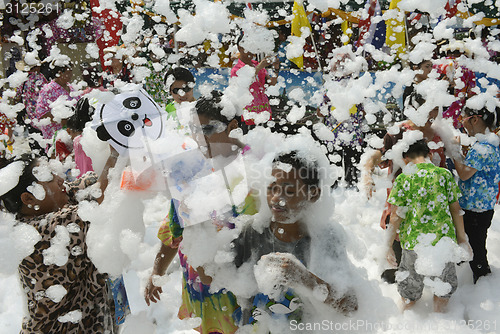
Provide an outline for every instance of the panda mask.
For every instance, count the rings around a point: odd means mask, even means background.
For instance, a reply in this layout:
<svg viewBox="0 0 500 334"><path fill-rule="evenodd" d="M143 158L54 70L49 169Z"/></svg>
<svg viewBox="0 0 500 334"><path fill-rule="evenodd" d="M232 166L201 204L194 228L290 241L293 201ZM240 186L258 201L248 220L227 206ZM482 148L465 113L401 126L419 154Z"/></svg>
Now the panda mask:
<svg viewBox="0 0 500 334"><path fill-rule="evenodd" d="M129 149L143 149L146 141L159 139L162 135L164 126L163 113L160 108L143 89L136 91L123 93L115 96L113 100L105 104L99 104L96 109L94 116L93 128L95 129L100 140L109 142L117 151L121 153Z"/></svg>

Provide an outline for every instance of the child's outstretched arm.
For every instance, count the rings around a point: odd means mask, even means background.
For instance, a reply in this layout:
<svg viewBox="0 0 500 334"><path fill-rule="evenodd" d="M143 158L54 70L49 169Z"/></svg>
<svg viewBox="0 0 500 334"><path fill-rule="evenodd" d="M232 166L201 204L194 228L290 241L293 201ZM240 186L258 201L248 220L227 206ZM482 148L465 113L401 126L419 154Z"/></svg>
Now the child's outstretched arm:
<svg viewBox="0 0 500 334"><path fill-rule="evenodd" d="M160 300L160 295L162 292L161 286L155 285L153 281L155 276L164 276L167 269L170 264L177 253L177 248L170 247L162 243L159 251L156 257L154 262L153 271L149 279L144 292L145 301L149 307L151 301L155 303Z"/></svg>
<svg viewBox="0 0 500 334"><path fill-rule="evenodd" d="M273 86L277 83L280 64L279 60L277 57L273 56L269 56L265 58L256 66L256 75L263 69L268 67L272 65L274 73L274 75L272 76L266 75L266 83L272 86Z"/></svg>
<svg viewBox="0 0 500 334"><path fill-rule="evenodd" d="M367 160L363 168L362 175L362 181L368 198L370 199L374 190L373 178L372 177L375 167L382 162L383 155L381 151L375 150Z"/></svg>
<svg viewBox="0 0 500 334"><path fill-rule="evenodd" d="M390 217L390 223L387 229L388 233L389 233L387 241L387 245L388 249L386 257L389 263L394 267L398 266L393 248L392 247L393 243L396 238L402 219L398 214L398 207L393 204Z"/></svg>
<svg viewBox="0 0 500 334"><path fill-rule="evenodd" d="M464 245L470 252L470 254L472 254L472 250L470 245L468 241L468 237L466 233L464 228L463 217L460 213L461 213L461 208L458 202L459 201L456 201L450 204L450 210L455 228L455 230L457 238L457 243L460 244L464 244Z"/></svg>
<svg viewBox="0 0 500 334"><path fill-rule="evenodd" d="M107 160L102 172L98 180L99 185L101 190L101 195L102 196L97 199L97 201L100 205L104 199L104 192L106 189L108 185L108 174L110 169L114 167L117 161L117 159L119 155L117 151L110 145L110 155Z"/></svg>

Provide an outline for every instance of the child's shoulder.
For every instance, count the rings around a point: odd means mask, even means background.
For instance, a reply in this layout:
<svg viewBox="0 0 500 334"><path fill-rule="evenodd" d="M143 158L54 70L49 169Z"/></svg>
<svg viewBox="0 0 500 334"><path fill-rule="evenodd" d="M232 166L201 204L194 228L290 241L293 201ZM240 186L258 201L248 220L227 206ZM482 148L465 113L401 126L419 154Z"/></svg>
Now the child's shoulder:
<svg viewBox="0 0 500 334"><path fill-rule="evenodd" d="M402 172L402 173L398 175L395 179L395 184L401 184L406 180L410 180L411 178L412 173L408 173Z"/></svg>
<svg viewBox="0 0 500 334"><path fill-rule="evenodd" d="M493 159L493 160L497 159L500 155L500 148L498 145L494 145L491 141L485 140L481 140L483 141L478 141L473 144L469 150L467 154L467 159L470 160L486 159L487 160Z"/></svg>
<svg viewBox="0 0 500 334"><path fill-rule="evenodd" d="M432 165L434 166L433 168L429 170L432 174L430 176L436 180L444 179L446 181L454 180L454 178L452 172L446 168L441 167Z"/></svg>
<svg viewBox="0 0 500 334"><path fill-rule="evenodd" d="M452 176L452 175L451 171L446 168L442 167L436 166L435 170L436 174L441 175Z"/></svg>

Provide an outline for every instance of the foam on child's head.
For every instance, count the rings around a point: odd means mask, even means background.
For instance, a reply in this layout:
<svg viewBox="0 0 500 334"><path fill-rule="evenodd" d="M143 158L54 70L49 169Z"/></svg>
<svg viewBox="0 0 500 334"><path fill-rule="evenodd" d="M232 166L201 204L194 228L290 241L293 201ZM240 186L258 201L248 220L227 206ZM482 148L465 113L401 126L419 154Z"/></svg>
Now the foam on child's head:
<svg viewBox="0 0 500 334"><path fill-rule="evenodd" d="M470 107L466 105L463 112L467 117L476 115L480 116L485 123L488 128L492 129L498 127L500 124L500 120L498 116L500 112L500 107L497 106L493 111L490 111L486 105L481 108L476 108Z"/></svg>
<svg viewBox="0 0 500 334"><path fill-rule="evenodd" d="M319 186L319 176L317 163L313 161L307 161L306 159L299 157L297 151L293 151L289 153L281 154L273 160L273 168L281 169L288 173L294 167L299 176L306 185L315 186Z"/></svg>
<svg viewBox="0 0 500 334"><path fill-rule="evenodd" d="M203 96L196 101L195 109L197 114L201 117L201 115L206 117L210 120L217 120L222 122L227 125L234 119L235 119L236 115L234 114L230 118L225 111L226 106L223 101L223 94L219 91L213 91L207 96Z"/></svg>
<svg viewBox="0 0 500 334"><path fill-rule="evenodd" d="M164 80L164 84L168 91L170 91L170 88L172 84L176 81L183 81L189 84L190 82L194 87L195 79L193 75L188 69L181 67L176 67L174 68L170 68L166 74L165 75Z"/></svg>

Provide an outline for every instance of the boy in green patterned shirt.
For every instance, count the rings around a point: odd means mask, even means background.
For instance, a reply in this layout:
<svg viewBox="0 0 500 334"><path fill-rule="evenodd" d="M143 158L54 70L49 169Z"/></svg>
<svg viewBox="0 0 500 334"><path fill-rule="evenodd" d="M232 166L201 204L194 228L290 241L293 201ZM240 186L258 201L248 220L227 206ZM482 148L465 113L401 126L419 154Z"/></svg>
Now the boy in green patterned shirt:
<svg viewBox="0 0 500 334"><path fill-rule="evenodd" d="M467 236L465 232L458 199L462 195L450 171L436 166L427 159L429 155L429 149L425 140L420 140L410 146L408 150L403 153L403 158L407 166L402 174L397 177L387 201L394 205L391 216L388 245L392 245L399 229L399 236L403 250L401 262L398 269L400 279L398 281L398 290L404 302L404 309L410 308L421 297L424 285L425 276L415 271L415 262L418 256L414 249L419 241L419 236L426 234L436 235L431 245L435 246L438 241L445 237L464 245L470 250ZM440 276L430 278L447 283L452 287L445 293L434 292L434 311L443 313L450 297L457 288L457 278L454 262L447 262ZM393 250L390 246L386 257L391 265L397 266Z"/></svg>

